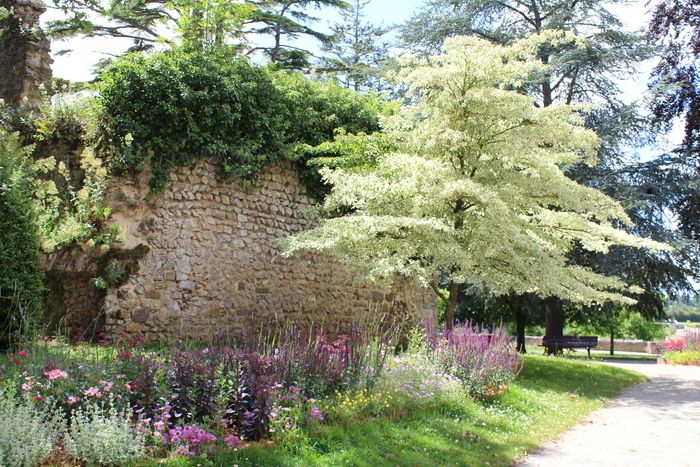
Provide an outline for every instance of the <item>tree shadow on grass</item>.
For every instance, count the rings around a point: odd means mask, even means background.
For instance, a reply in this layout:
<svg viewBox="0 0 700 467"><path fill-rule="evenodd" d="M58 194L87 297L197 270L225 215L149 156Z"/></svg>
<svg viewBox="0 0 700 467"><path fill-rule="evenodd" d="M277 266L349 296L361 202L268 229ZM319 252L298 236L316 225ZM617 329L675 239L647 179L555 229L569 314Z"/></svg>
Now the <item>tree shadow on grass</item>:
<svg viewBox="0 0 700 467"><path fill-rule="evenodd" d="M594 362L583 362L554 357L529 357L518 380L519 386L529 389L539 390L545 389L559 393L569 393L592 400L612 397L616 395L625 387L631 384L645 381L645 377L622 369ZM556 360L556 365L551 363Z"/></svg>

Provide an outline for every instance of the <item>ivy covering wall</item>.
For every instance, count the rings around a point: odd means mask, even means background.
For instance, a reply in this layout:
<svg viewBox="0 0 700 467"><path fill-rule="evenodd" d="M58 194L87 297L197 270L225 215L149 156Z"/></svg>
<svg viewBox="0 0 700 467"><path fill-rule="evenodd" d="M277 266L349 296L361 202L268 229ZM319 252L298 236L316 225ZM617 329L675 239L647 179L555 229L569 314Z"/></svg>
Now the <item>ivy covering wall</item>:
<svg viewBox="0 0 700 467"><path fill-rule="evenodd" d="M39 260L40 256L39 240L34 207L32 201L31 163L28 149L22 147L19 135L0 128L0 349L6 349L12 338L18 334L31 328L42 306L43 281L43 271Z"/></svg>

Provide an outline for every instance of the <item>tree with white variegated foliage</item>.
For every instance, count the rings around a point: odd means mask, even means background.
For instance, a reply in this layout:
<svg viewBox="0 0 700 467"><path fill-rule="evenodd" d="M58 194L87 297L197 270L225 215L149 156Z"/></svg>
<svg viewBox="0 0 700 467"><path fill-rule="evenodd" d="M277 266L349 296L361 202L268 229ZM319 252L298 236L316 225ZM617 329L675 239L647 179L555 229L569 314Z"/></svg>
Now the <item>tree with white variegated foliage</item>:
<svg viewBox="0 0 700 467"><path fill-rule="evenodd" d="M624 294L630 291L621 280L568 264L567 254L575 242L592 251L606 252L615 243L646 248L665 248L660 244L630 235L616 226L630 222L621 205L600 192L573 182L562 171L561 167L585 160L593 164L598 141L594 132L586 129L575 107L561 104L544 107L533 106L533 99L516 90L548 69L535 57L542 43L576 42L574 35L549 30L502 47L471 37L449 38L442 54L426 59L407 59L395 78L410 90L414 102L384 122L384 129L399 149L381 156L371 167L322 169L322 176L333 187L323 206L329 216L314 229L287 239L286 254L311 250L333 255L371 282L388 285L398 274L433 288L446 302L446 325L451 327L460 283L486 287L493 294L535 293L543 297L555 295L580 303L634 302ZM446 294L437 284L447 284Z"/></svg>

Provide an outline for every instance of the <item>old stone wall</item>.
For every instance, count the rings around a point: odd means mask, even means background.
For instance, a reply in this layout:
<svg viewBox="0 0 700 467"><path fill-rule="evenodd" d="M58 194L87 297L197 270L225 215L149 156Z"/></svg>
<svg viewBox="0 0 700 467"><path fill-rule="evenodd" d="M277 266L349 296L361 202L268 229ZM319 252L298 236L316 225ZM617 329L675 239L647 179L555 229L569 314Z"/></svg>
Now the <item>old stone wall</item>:
<svg viewBox="0 0 700 467"><path fill-rule="evenodd" d="M415 320L432 315L437 307L433 293L407 284L397 284L390 293L356 282L339 263L329 258L314 254L286 258L281 255L276 240L311 227L314 223L307 214L313 203L305 194L296 169L290 163L276 163L264 170L253 185L245 186L233 180L218 181L213 162L205 161L192 168L179 168L174 170L169 184L162 193L148 194L147 174L133 180L118 180L111 195L115 221L125 228L124 249L147 246L147 252L138 262L138 269L121 286L107 289L103 307L108 333L123 331L144 333L151 341L168 335L207 341L222 333L238 334L253 324L264 326L276 320L312 321L326 325L348 326L369 312L402 313Z"/></svg>
<svg viewBox="0 0 700 467"><path fill-rule="evenodd" d="M16 107L23 104L30 108L38 108L42 100L41 89L50 87L52 75L51 68L52 60L49 53L50 47L49 41L39 27L39 17L45 10L45 6L40 0L0 0L0 6L12 13L8 17L0 21L0 98L7 102L11 106Z"/></svg>

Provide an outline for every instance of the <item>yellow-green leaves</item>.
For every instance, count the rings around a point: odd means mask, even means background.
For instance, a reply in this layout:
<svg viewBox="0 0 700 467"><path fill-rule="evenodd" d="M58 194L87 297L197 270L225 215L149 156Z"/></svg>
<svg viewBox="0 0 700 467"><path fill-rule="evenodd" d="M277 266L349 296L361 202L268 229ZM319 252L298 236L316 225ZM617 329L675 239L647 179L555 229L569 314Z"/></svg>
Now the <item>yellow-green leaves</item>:
<svg viewBox="0 0 700 467"><path fill-rule="evenodd" d="M573 35L552 30L503 48L472 37L457 37L446 41L443 54L424 60L407 60L396 78L411 91L415 99L396 114L385 119L383 128L398 148L377 158L376 166L361 171L327 167L322 172L325 181L334 187L324 206L329 213L351 213L325 221L317 228L287 240L287 253L312 249L336 256L371 281L385 284L397 275L410 277L425 285L437 278L447 278L451 282L483 286L495 294L534 293L544 296L556 296L583 303L614 301L633 303L622 293L632 292L620 279L605 277L585 268L570 266L567 254L575 242L592 251L605 252L614 244L659 249L665 245L637 238L615 227L619 224L631 222L621 206L603 193L576 183L564 175L561 167L582 161L593 162L599 142L595 133L585 128L576 107L556 104L542 109L519 88L547 68L535 56L543 43L577 43Z"/></svg>

